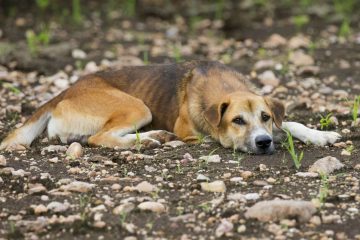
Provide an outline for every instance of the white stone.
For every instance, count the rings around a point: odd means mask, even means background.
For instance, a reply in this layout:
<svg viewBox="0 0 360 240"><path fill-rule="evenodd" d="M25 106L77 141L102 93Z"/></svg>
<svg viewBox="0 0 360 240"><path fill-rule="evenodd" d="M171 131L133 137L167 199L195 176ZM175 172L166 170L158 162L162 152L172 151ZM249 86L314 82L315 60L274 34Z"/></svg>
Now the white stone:
<svg viewBox="0 0 360 240"><path fill-rule="evenodd" d="M298 51L292 52L289 57L289 61L293 63L294 65L299 66L314 65L314 60L311 56L304 53L303 51L299 50Z"/></svg>
<svg viewBox="0 0 360 240"><path fill-rule="evenodd" d="M69 146L69 147L66 152L66 154L70 157L75 159L80 158L83 154L83 148L80 143L74 142Z"/></svg>
<svg viewBox="0 0 360 240"><path fill-rule="evenodd" d="M117 215L121 215L122 214L131 212L135 207L135 205L134 204L129 202L130 203L125 203L118 206L113 209L113 214Z"/></svg>
<svg viewBox="0 0 360 240"><path fill-rule="evenodd" d="M76 59L85 59L87 55L83 50L79 49L74 49L72 52L72 57Z"/></svg>
<svg viewBox="0 0 360 240"><path fill-rule="evenodd" d="M185 145L185 143L181 141L177 140L173 140L175 141L170 141L165 143L164 145L167 146L169 146L173 148L177 148L177 147Z"/></svg>
<svg viewBox="0 0 360 240"><path fill-rule="evenodd" d="M153 192L158 190L159 189L155 186L146 181L142 181L144 182L141 182L137 185L134 187L134 190L141 192Z"/></svg>
<svg viewBox="0 0 360 240"><path fill-rule="evenodd" d="M344 167L344 163L343 165L337 158L329 156L317 160L309 169L309 172L313 172L321 174L325 174L327 175L331 173Z"/></svg>
<svg viewBox="0 0 360 240"><path fill-rule="evenodd" d="M319 176L319 174L315 172L298 172L294 175L305 178L315 178Z"/></svg>
<svg viewBox="0 0 360 240"><path fill-rule="evenodd" d="M198 174L196 180L200 182L205 182L203 181L207 182L210 181L209 177L206 176L202 174Z"/></svg>
<svg viewBox="0 0 360 240"><path fill-rule="evenodd" d="M37 193L44 192L47 190L43 185L39 183L34 183L36 184L29 184L29 188L28 192L29 194L33 194Z"/></svg>
<svg viewBox="0 0 360 240"><path fill-rule="evenodd" d="M211 155L207 156L202 156L198 159L203 160L209 163L220 163L221 161L221 157L218 155Z"/></svg>
<svg viewBox="0 0 360 240"><path fill-rule="evenodd" d="M7 165L7 161L5 157L6 156L0 155L0 167L5 167Z"/></svg>
<svg viewBox="0 0 360 240"><path fill-rule="evenodd" d="M59 213L60 212L64 212L69 208L69 204L67 203L63 203L55 201L52 202L47 205L47 209L51 210L51 211Z"/></svg>
<svg viewBox="0 0 360 240"><path fill-rule="evenodd" d="M299 200L272 200L268 201L262 201L257 203L248 209L244 216L247 218L255 218L260 221L265 222L274 221L278 221L284 219L296 217L300 222L307 222L312 216L316 212L316 208L311 202Z"/></svg>
<svg viewBox="0 0 360 240"><path fill-rule="evenodd" d="M224 182L219 180L209 183L207 182L204 182L200 183L203 191L212 192L225 192L226 190L226 186Z"/></svg>
<svg viewBox="0 0 360 240"><path fill-rule="evenodd" d="M287 40L285 38L278 34L273 34L265 41L264 46L264 47L269 48L276 48L283 45L287 44Z"/></svg>
<svg viewBox="0 0 360 240"><path fill-rule="evenodd" d="M233 225L231 222L226 219L222 219L221 222L217 228L216 227L215 233L216 237L220 237L226 234L227 233L232 231L234 226Z"/></svg>
<svg viewBox="0 0 360 240"><path fill-rule="evenodd" d="M245 199L248 200L258 200L260 197L261 196L257 193L249 193L245 195Z"/></svg>
<svg viewBox="0 0 360 240"><path fill-rule="evenodd" d="M162 213L166 211L166 209L164 205L158 202L148 201L147 202L143 202L138 205L138 208L142 210L148 210L157 213Z"/></svg>
<svg viewBox="0 0 360 240"><path fill-rule="evenodd" d="M74 181L66 185L61 186L60 189L64 191L69 191L82 193L86 193L90 191L94 188L94 186L96 185L85 182L79 181Z"/></svg>
<svg viewBox="0 0 360 240"><path fill-rule="evenodd" d="M49 210L48 209L45 205L41 204L40 205L32 206L33 209L35 214L38 215L44 213L45 213Z"/></svg>
<svg viewBox="0 0 360 240"><path fill-rule="evenodd" d="M277 87L280 83L280 81L275 75L272 71L268 70L259 75L258 77L260 81L263 85L269 85L273 87Z"/></svg>

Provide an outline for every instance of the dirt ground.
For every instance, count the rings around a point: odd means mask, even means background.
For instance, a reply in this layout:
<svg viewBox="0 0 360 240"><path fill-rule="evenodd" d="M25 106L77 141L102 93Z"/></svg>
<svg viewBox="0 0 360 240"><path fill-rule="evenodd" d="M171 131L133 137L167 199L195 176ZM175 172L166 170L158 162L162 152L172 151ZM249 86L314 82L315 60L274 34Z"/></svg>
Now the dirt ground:
<svg viewBox="0 0 360 240"><path fill-rule="evenodd" d="M195 145L186 144L174 147L165 144L154 149L134 148L127 150L83 147L84 153L78 158L69 157L66 153L67 147L53 140L49 141L44 134L32 144L32 148L19 152L0 152L0 239L212 239L219 238L242 239L360 239L360 192L359 188L360 170L360 127L353 125L352 108L355 97L360 94L360 27L356 17L352 20L351 33L345 36L339 35L341 22L336 18L319 16L311 11L310 22L299 28L292 21L294 13L281 7L276 8L272 15L255 6L231 9L232 4L226 4L222 19L214 19L205 4L198 8L198 17L194 17L192 11L180 4L178 10L167 6L140 5L136 16L125 17L115 6L89 1L89 6L83 6L82 22L76 24L72 22L71 15L61 14L57 17L55 10L41 11L34 5L21 6L15 10L8 6L1 11L0 22L0 140L29 117L37 107L68 87L81 76L96 71L125 66L184 61L194 59L218 60L235 68L247 76L265 93L283 100L287 106L287 119L300 122L312 128L320 129L319 120L332 112L332 122L326 129L342 134L342 138L336 146L318 147L295 141L296 152L304 151L301 169L296 169L289 153L281 143L276 145L276 153L272 155L251 155L222 148L219 144L203 142ZM301 222L296 215L262 222L244 215L257 202L274 199L306 200L314 204L316 210L306 222ZM298 172L306 172L315 161L326 156L336 157L344 166L325 178L302 176ZM30 44L26 32L30 30L38 33L44 30L45 22L50 36L49 44ZM217 192L205 191L203 182L221 181L223 188ZM68 189L72 182L83 182L82 188ZM142 203L153 203L153 210L143 210ZM214 161L200 159L214 157Z"/></svg>

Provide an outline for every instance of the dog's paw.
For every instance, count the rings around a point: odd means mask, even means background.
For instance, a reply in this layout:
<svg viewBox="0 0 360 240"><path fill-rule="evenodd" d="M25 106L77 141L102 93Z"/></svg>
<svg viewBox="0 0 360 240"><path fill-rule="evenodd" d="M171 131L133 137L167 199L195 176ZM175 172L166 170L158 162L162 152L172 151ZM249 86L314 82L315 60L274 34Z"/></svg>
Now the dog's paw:
<svg viewBox="0 0 360 240"><path fill-rule="evenodd" d="M143 139L142 139L140 144L141 146L142 147L146 149L150 149L155 148L160 146L161 144L160 142L154 139L150 138L145 138Z"/></svg>
<svg viewBox="0 0 360 240"><path fill-rule="evenodd" d="M24 151L28 148L27 147L21 144L16 143L12 143L2 142L0 146L0 150L9 151L7 152L20 151Z"/></svg>
<svg viewBox="0 0 360 240"><path fill-rule="evenodd" d="M313 131L307 135L307 142L308 142L317 146L322 146L331 145L341 139L341 135L335 132L329 131Z"/></svg>

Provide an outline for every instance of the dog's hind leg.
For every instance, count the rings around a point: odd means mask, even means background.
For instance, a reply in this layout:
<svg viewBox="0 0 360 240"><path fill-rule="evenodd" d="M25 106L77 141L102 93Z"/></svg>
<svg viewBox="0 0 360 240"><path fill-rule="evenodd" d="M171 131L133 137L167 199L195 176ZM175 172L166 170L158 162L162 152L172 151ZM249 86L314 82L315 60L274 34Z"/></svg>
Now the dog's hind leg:
<svg viewBox="0 0 360 240"><path fill-rule="evenodd" d="M298 139L303 142L308 144L309 143L313 144L317 146L323 146L331 144L333 144L341 138L341 135L335 132L331 131L321 131L309 128L304 125L300 123L294 122L283 122L282 125L282 129L290 132L293 137ZM275 125L274 130L275 139L278 140L278 134L283 131L281 131L281 129L277 129Z"/></svg>

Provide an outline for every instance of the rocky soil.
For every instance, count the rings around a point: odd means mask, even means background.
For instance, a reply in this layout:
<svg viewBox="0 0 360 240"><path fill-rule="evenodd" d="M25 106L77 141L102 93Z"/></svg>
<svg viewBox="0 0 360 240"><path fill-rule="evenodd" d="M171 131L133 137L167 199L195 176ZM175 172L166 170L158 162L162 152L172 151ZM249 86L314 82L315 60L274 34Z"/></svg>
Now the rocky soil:
<svg viewBox="0 0 360 240"><path fill-rule="evenodd" d="M359 188L360 170L360 130L354 100L360 91L360 26L355 24L347 37L340 36L339 22L314 21L300 29L294 27L290 16L279 19L266 17L260 22L252 21L248 26L228 27L232 22L203 17L191 25L188 18L177 15L170 20L164 17L124 18L115 10L108 12L108 17L95 13L86 17L81 27L71 27L52 20L49 25L51 36L49 45L40 44L35 51L31 51L25 36L26 30L41 31L35 10L23 15L1 16L0 20L0 141L14 128L20 126L36 108L71 85L81 76L92 72L125 66L185 61L192 59L218 60L239 70L255 83L263 93L283 100L287 106L287 119L301 122L312 128L336 131L343 136L340 142L325 148L295 142L296 152L305 152L300 168L296 169L289 153L283 145L278 143L276 153L268 156L251 155L226 149L215 143L204 141L193 146L179 141L170 142L150 150L138 145L129 150L98 148L78 145L68 146L48 139L44 133L29 149L10 152L0 152L0 239L60 239L211 239L221 238L240 239L360 239L360 192ZM321 126L320 119L329 115L328 124Z"/></svg>

